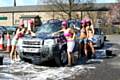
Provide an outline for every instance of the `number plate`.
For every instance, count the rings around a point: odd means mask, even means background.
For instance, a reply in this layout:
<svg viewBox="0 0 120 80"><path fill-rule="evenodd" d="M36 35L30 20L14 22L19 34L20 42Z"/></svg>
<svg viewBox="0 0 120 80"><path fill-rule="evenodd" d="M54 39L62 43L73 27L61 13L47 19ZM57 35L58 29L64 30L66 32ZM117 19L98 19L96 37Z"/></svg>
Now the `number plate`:
<svg viewBox="0 0 120 80"><path fill-rule="evenodd" d="M38 53L39 51L39 49L37 48L24 48L24 52Z"/></svg>

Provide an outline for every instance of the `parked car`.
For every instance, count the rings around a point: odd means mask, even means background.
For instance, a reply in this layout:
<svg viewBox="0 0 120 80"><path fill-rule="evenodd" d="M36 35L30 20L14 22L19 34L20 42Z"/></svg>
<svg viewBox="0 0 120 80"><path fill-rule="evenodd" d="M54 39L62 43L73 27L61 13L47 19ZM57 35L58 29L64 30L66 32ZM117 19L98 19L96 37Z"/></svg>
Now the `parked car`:
<svg viewBox="0 0 120 80"><path fill-rule="evenodd" d="M102 28L94 28L95 32L94 38L96 39L96 43L95 43L94 47L101 48L103 45L104 47L104 34L101 29Z"/></svg>
<svg viewBox="0 0 120 80"><path fill-rule="evenodd" d="M61 23L62 21L58 19L50 19L46 22L49 23Z"/></svg>
<svg viewBox="0 0 120 80"><path fill-rule="evenodd" d="M17 28L17 26L6 26L7 32L9 32L9 34L14 34Z"/></svg>
<svg viewBox="0 0 120 80"><path fill-rule="evenodd" d="M62 33L61 33L57 35L52 35L51 33L55 32L61 29L61 21L55 22L57 21L51 21L53 22L48 22L39 27L38 31L36 32L36 36L32 37L28 35L25 35L27 36L23 39L22 44L22 45L17 48L17 52L19 53L21 59L23 60L28 59L32 61L32 63L37 64L38 64L42 63L46 61L55 60L56 64L59 66L65 65L67 61L67 55L66 50L67 46L65 40L66 40L63 35Z"/></svg>
<svg viewBox="0 0 120 80"><path fill-rule="evenodd" d="M72 20L68 20L68 26L70 26L72 24L76 25L74 27L75 29L80 30L80 24L81 26L80 21L79 19L70 19Z"/></svg>
<svg viewBox="0 0 120 80"><path fill-rule="evenodd" d="M70 19L72 20L68 20L68 25L69 27L74 26L73 28L76 34L76 37L79 37L80 35L79 31L80 33L80 28L81 24L79 19Z"/></svg>
<svg viewBox="0 0 120 80"><path fill-rule="evenodd" d="M107 36L105 34L104 36L104 41L106 41L107 40Z"/></svg>
<svg viewBox="0 0 120 80"><path fill-rule="evenodd" d="M5 26L0 26L0 30L4 33L2 34L6 34L7 32L7 30Z"/></svg>

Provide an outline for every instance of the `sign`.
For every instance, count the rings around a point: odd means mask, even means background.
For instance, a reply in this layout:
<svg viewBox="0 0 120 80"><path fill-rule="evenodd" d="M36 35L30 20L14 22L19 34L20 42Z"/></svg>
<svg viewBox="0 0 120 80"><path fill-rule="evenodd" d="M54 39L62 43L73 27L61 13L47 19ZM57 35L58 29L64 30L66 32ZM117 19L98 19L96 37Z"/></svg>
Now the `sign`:
<svg viewBox="0 0 120 80"><path fill-rule="evenodd" d="M0 20L7 20L7 17L1 16L0 15Z"/></svg>

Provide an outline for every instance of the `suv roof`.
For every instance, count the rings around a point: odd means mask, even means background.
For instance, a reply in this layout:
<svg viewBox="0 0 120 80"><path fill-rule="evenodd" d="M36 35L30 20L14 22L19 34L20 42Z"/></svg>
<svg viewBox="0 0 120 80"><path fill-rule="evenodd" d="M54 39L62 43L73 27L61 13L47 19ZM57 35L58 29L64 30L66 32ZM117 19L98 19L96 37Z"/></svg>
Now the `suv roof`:
<svg viewBox="0 0 120 80"><path fill-rule="evenodd" d="M70 19L72 20L68 20L68 26L70 26L72 24L76 25L75 26L80 28L80 20L78 19Z"/></svg>
<svg viewBox="0 0 120 80"><path fill-rule="evenodd" d="M96 28L95 26L94 31L95 29L95 34L99 34L97 35L101 34L101 28Z"/></svg>
<svg viewBox="0 0 120 80"><path fill-rule="evenodd" d="M48 23L59 23L63 21L56 19L55 19L51 19L46 22Z"/></svg>

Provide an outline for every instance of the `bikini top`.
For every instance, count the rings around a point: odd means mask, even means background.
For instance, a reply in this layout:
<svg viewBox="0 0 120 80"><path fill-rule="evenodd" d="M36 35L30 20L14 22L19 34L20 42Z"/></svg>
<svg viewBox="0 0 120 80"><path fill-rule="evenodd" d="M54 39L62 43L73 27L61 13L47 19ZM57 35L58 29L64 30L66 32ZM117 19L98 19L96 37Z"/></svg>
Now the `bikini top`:
<svg viewBox="0 0 120 80"><path fill-rule="evenodd" d="M21 33L18 34L19 39L20 38L24 37L24 33L19 32Z"/></svg>
<svg viewBox="0 0 120 80"><path fill-rule="evenodd" d="M85 29L81 29L80 33L86 33L86 30Z"/></svg>
<svg viewBox="0 0 120 80"><path fill-rule="evenodd" d="M21 33L15 34L14 38L17 40L20 38L24 37L24 34L20 32Z"/></svg>
<svg viewBox="0 0 120 80"><path fill-rule="evenodd" d="M67 31L65 33L64 31L64 36L67 37L71 37L73 34Z"/></svg>

